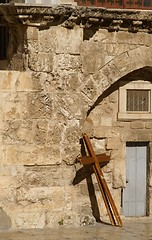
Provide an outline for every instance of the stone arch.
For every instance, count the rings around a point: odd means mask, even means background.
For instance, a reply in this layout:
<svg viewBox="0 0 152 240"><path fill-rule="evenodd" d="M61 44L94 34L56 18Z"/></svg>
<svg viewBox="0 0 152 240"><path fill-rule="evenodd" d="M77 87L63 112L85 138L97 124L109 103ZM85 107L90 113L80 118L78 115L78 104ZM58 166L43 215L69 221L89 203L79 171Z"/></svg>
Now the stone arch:
<svg viewBox="0 0 152 240"><path fill-rule="evenodd" d="M96 91L96 95L92 100L92 105L88 110L88 112L95 106L98 101L99 103L99 98L101 98L101 95L107 91L108 91L109 87L116 84L116 82L129 74L141 69L152 69L151 52L152 51L149 47L143 46L142 46L123 53L117 56L100 69L100 70L93 75L94 80L94 84Z"/></svg>
<svg viewBox="0 0 152 240"><path fill-rule="evenodd" d="M126 81L139 80L139 79L142 80L150 80L149 77L151 73L152 75L152 65L151 67L147 66L149 67L143 67L135 70L131 72L130 72L119 79L113 83L101 94L100 95L96 100L94 103L89 109L87 113L87 117L93 109L105 98L109 95L116 90L118 90L119 86L119 81L126 80Z"/></svg>

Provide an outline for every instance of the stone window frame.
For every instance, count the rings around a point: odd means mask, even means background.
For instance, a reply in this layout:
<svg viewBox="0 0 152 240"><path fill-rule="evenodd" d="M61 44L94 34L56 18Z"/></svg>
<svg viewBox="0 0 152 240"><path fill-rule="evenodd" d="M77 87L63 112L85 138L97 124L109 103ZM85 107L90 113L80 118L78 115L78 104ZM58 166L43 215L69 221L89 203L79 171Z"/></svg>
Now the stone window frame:
<svg viewBox="0 0 152 240"><path fill-rule="evenodd" d="M119 97L118 101L119 103L118 116L118 120L132 120L137 119L135 120L144 119L152 119L152 83L149 81L141 80L138 80L134 81L121 81L119 85ZM149 104L149 111L145 112L146 111L134 112L127 112L126 108L127 106L127 90L128 90L130 89L135 90L133 89L140 90L148 90L150 91Z"/></svg>

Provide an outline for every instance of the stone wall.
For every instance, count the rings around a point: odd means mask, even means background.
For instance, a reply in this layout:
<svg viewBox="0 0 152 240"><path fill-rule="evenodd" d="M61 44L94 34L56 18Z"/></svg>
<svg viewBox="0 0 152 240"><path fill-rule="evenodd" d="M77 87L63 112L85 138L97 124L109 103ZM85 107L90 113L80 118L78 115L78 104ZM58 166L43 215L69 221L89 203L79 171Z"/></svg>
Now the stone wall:
<svg viewBox="0 0 152 240"><path fill-rule="evenodd" d="M118 98L119 82L126 74L132 81L132 74L138 70L138 75L143 71L150 75L149 70L152 66L151 58L152 46L152 36L146 32L130 33L125 31L115 32L110 32L105 29L99 29L95 32L90 29L85 30L77 24L73 29L64 28L61 23L44 29L36 27L19 25L17 29L11 28L11 37L8 54L9 61L6 69L0 71L0 93L1 97L0 106L1 115L0 120L1 159L0 178L0 205L1 209L0 217L5 219L0 228L4 229L13 228L38 228L55 227L61 225L77 225L93 224L100 214L103 221L108 217L97 184L93 175L86 174L85 170L76 160L77 156L81 154L80 138L83 131L87 132L90 137L97 153L107 153L111 155L111 161L104 169L105 176L119 211L121 214L121 191L125 186L125 147L127 141L146 141L151 142L151 135L149 131L152 127L151 120L145 121L118 121L117 117L118 109ZM149 173L149 193L151 197L151 173ZM149 212L151 215L152 203L149 198ZM18 35L17 42L15 37L16 31Z"/></svg>

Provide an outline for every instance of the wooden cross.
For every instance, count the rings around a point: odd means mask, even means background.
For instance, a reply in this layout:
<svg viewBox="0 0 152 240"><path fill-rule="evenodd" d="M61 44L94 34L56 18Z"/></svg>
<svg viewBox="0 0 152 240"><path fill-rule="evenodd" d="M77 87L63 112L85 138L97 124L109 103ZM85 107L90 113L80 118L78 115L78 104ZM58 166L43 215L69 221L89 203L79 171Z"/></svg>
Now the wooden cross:
<svg viewBox="0 0 152 240"><path fill-rule="evenodd" d="M83 140L87 149L89 156L83 156L78 158L80 162L84 165L92 164L93 166L93 170L95 174L100 190L106 207L109 217L111 224L117 226L122 226L122 221L119 214L113 199L107 184L100 166L100 164L103 164L109 162L110 158L110 157L105 154L103 154L95 155L95 153L92 146L89 138L86 133L83 133L82 136L83 136Z"/></svg>

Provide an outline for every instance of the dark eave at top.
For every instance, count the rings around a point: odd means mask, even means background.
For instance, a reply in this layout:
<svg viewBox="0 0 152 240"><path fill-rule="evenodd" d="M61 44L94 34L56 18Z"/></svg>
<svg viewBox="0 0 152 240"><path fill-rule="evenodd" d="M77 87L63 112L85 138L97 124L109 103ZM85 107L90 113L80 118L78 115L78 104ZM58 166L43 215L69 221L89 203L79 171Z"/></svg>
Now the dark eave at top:
<svg viewBox="0 0 152 240"><path fill-rule="evenodd" d="M152 10L138 10L116 9L111 9L92 7L81 7L69 5L58 5L46 6L38 5L16 4L0 4L0 25L4 24L11 25L21 24L29 26L33 26L41 28L46 28L52 25L61 25L67 28L72 29L75 25L79 25L84 28L103 28L109 31L125 31L136 32L140 31L145 32L152 33Z"/></svg>

